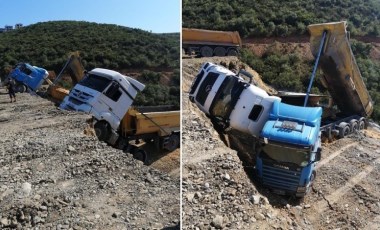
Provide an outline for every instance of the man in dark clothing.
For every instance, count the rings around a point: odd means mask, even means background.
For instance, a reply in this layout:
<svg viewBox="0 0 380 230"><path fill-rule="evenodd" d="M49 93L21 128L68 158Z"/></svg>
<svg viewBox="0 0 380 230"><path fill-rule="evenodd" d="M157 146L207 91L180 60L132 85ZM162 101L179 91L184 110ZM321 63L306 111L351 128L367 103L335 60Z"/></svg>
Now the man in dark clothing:
<svg viewBox="0 0 380 230"><path fill-rule="evenodd" d="M7 84L7 86L8 92L11 100L11 104L13 102L12 99L13 98L14 98L14 102L16 102L16 97L14 89L14 81L11 79L10 79Z"/></svg>

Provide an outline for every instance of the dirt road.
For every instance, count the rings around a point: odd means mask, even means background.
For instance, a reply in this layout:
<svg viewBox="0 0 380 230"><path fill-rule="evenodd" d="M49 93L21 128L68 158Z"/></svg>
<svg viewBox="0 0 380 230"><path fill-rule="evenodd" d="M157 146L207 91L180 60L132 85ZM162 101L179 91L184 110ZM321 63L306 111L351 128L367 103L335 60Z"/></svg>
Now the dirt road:
<svg viewBox="0 0 380 230"><path fill-rule="evenodd" d="M104 143L98 141L96 137L84 135L88 115L58 110L53 104L45 99L27 94L17 94L18 102L9 104L8 96L2 88L0 93L0 229L25 229L29 228L50 229L131 229L140 228L157 229L176 226L179 222L179 174L171 176L150 166L146 166L135 160L128 154L113 148Z"/></svg>
<svg viewBox="0 0 380 230"><path fill-rule="evenodd" d="M376 128L370 128L364 132L358 133L323 146L322 159L318 166L317 175L312 191L308 194L304 200L297 200L293 198L274 194L257 184L253 175L253 166L246 154L251 149L249 136L239 134L235 132L230 132L225 135L218 133L204 114L193 104L187 99L189 88L202 63L206 61L211 61L215 63L237 61L233 58L203 58L201 59L183 59L183 66L183 159L183 225L185 229L208 229L212 227L230 229L379 229L380 223L380 131Z"/></svg>

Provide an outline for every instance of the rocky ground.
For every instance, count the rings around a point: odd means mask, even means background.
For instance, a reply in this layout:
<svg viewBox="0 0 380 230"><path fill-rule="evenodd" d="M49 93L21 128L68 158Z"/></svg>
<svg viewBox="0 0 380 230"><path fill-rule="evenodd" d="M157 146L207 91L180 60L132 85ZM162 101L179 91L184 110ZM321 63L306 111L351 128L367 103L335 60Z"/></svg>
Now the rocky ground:
<svg viewBox="0 0 380 230"><path fill-rule="evenodd" d="M178 227L180 219L179 176L178 163L179 151L172 156L162 156L151 163L158 166L146 166L132 158L129 154L113 148L104 143L98 141L91 133L86 123L88 115L58 110L52 103L45 99L27 94L17 94L18 101L10 104L8 96L2 88L0 94L0 229L157 229ZM160 168L168 157L172 161L164 173Z"/></svg>
<svg viewBox="0 0 380 230"><path fill-rule="evenodd" d="M290 197L275 195L255 182L253 166L245 153L250 152L250 144L249 137L233 132L229 132L225 135L218 133L205 115L193 104L187 99L189 88L202 63L206 61L211 61L218 64L222 62L240 62L235 58L203 58L199 59L183 59L183 157L183 170L182 225L184 229L333 229L380 229L380 163L380 130L375 127L334 142L324 144L322 159L318 164L317 177L312 190L302 201Z"/></svg>

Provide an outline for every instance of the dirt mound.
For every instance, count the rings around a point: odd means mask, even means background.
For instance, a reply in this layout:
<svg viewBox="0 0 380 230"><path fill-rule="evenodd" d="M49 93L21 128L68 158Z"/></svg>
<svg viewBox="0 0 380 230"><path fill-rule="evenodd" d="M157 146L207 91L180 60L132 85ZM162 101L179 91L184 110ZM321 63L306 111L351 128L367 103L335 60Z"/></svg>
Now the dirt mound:
<svg viewBox="0 0 380 230"><path fill-rule="evenodd" d="M133 159L130 155L98 141L96 137L83 134L88 129L86 121L89 115L58 110L53 103L41 98L27 94L17 94L17 103L8 103L8 95L0 95L1 124L0 135L0 228L5 229L11 228L26 229L33 228L46 229L113 229L160 228L176 226L179 222L179 178L170 176L164 173Z"/></svg>
<svg viewBox="0 0 380 230"><path fill-rule="evenodd" d="M182 104L183 114L183 198L183 222L182 226L186 229L207 229L211 228L242 229L380 229L380 183L378 179L380 175L380 146L379 141L380 133L375 129L370 129L365 132L355 133L348 137L323 146L322 159L318 164L316 180L311 191L304 200L297 200L291 197L275 195L261 186L256 180L254 173L254 163L251 156L252 142L251 137L235 132L222 133L217 131L207 117L193 104L188 99L188 90L201 64L207 60L216 63L227 60L216 58L206 58L204 59L189 59L183 60L183 100Z"/></svg>

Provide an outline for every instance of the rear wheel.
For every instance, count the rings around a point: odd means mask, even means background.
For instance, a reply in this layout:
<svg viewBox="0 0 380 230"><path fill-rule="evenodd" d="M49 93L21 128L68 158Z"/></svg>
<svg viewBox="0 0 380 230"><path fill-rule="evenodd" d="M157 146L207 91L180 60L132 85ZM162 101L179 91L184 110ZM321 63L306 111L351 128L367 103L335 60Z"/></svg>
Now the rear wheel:
<svg viewBox="0 0 380 230"><path fill-rule="evenodd" d="M358 121L356 119L352 119L350 122L350 126L351 130L352 133L358 130Z"/></svg>
<svg viewBox="0 0 380 230"><path fill-rule="evenodd" d="M180 140L179 136L180 135L172 134L165 143L164 148L165 149L169 151L174 151L179 145Z"/></svg>
<svg viewBox="0 0 380 230"><path fill-rule="evenodd" d="M359 130L361 130L365 129L365 124L364 120L360 120L362 121L359 121Z"/></svg>
<svg viewBox="0 0 380 230"><path fill-rule="evenodd" d="M343 122L339 124L339 138L343 138L349 134L350 133L350 129L349 125L345 122Z"/></svg>
<svg viewBox="0 0 380 230"><path fill-rule="evenodd" d="M132 154L134 159L141 161L145 164L147 163L147 158L148 160L147 153L142 149L138 149L138 148L134 150Z"/></svg>
<svg viewBox="0 0 380 230"><path fill-rule="evenodd" d="M108 123L104 121L98 121L94 126L94 128L96 135L100 141L107 141L109 139L110 135L111 132L110 127Z"/></svg>
<svg viewBox="0 0 380 230"><path fill-rule="evenodd" d="M238 53L236 49L229 49L227 55L230 56L238 56Z"/></svg>
<svg viewBox="0 0 380 230"><path fill-rule="evenodd" d="M226 52L225 48L221 47L216 47L214 50L214 56L225 56Z"/></svg>
<svg viewBox="0 0 380 230"><path fill-rule="evenodd" d="M17 84L15 87L15 91L17 92L24 93L26 91L26 87L22 84Z"/></svg>
<svg viewBox="0 0 380 230"><path fill-rule="evenodd" d="M206 57L212 57L213 55L213 49L211 47L207 46L203 46L200 50L201 56Z"/></svg>

